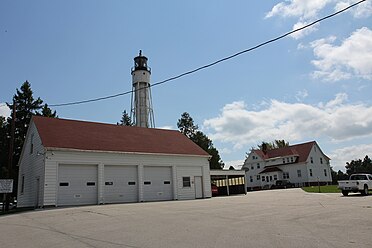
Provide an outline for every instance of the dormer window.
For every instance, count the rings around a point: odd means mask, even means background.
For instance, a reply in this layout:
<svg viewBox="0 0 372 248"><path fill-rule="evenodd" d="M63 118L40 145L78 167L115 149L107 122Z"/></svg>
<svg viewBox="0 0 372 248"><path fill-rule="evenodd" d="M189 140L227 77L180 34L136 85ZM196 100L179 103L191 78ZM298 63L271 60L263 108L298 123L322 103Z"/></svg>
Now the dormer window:
<svg viewBox="0 0 372 248"><path fill-rule="evenodd" d="M310 160L311 163L313 163L313 157L311 157Z"/></svg>

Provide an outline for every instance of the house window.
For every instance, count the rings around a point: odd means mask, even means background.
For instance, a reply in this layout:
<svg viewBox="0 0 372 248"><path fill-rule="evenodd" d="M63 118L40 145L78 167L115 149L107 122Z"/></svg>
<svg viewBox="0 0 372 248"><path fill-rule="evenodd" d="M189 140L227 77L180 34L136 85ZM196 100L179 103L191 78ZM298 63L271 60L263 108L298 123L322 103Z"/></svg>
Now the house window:
<svg viewBox="0 0 372 248"><path fill-rule="evenodd" d="M254 168L254 166L252 164L251 167L252 171Z"/></svg>
<svg viewBox="0 0 372 248"><path fill-rule="evenodd" d="M324 159L320 158L320 163L323 164L323 160Z"/></svg>
<svg viewBox="0 0 372 248"><path fill-rule="evenodd" d="M291 163L295 162L294 161L293 157L289 158L291 159Z"/></svg>
<svg viewBox="0 0 372 248"><path fill-rule="evenodd" d="M301 172L301 170L297 170L297 174L300 179L302 177Z"/></svg>
<svg viewBox="0 0 372 248"><path fill-rule="evenodd" d="M257 169L260 169L260 163L257 163Z"/></svg>
<svg viewBox="0 0 372 248"><path fill-rule="evenodd" d="M283 172L283 179L289 179L289 173L287 172Z"/></svg>
<svg viewBox="0 0 372 248"><path fill-rule="evenodd" d="M258 176L257 174L257 180L260 180L261 179L259 174Z"/></svg>
<svg viewBox="0 0 372 248"><path fill-rule="evenodd" d="M275 181L276 180L278 179L276 174L273 176Z"/></svg>
<svg viewBox="0 0 372 248"><path fill-rule="evenodd" d="M313 157L310 158L311 163L313 163Z"/></svg>
<svg viewBox="0 0 372 248"><path fill-rule="evenodd" d="M313 176L312 169L309 169L310 178L311 177Z"/></svg>
<svg viewBox="0 0 372 248"><path fill-rule="evenodd" d="M190 177L183 177L183 187L191 187L191 182Z"/></svg>
<svg viewBox="0 0 372 248"><path fill-rule="evenodd" d="M272 175L271 177L270 175L270 181L274 180L273 179Z"/></svg>
<svg viewBox="0 0 372 248"><path fill-rule="evenodd" d="M26 176L22 175L21 184L21 194L25 193L24 192L25 182L25 177Z"/></svg>
<svg viewBox="0 0 372 248"><path fill-rule="evenodd" d="M265 176L262 176L262 182L266 181L265 180Z"/></svg>
<svg viewBox="0 0 372 248"><path fill-rule="evenodd" d="M287 163L289 163L289 158L287 156Z"/></svg>
<svg viewBox="0 0 372 248"><path fill-rule="evenodd" d="M31 134L30 149L30 154L34 153L33 152L34 146L34 141L33 143L34 138L34 134Z"/></svg>
<svg viewBox="0 0 372 248"><path fill-rule="evenodd" d="M327 171L328 170L324 169L324 174L326 178L327 176Z"/></svg>
<svg viewBox="0 0 372 248"><path fill-rule="evenodd" d="M283 165L285 162L285 158L283 158Z"/></svg>
<svg viewBox="0 0 372 248"><path fill-rule="evenodd" d="M250 176L250 182L253 182L253 178L254 177Z"/></svg>

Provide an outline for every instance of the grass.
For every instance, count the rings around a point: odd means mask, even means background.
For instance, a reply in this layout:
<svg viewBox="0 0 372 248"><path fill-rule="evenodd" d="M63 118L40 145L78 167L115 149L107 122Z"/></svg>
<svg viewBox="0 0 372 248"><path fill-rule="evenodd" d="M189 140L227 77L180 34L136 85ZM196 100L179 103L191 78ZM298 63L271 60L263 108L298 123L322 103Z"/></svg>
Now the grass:
<svg viewBox="0 0 372 248"><path fill-rule="evenodd" d="M337 185L328 185L324 186L320 186L320 193L341 193L341 189L340 191L337 187ZM310 193L319 193L319 187L317 186L311 186L309 187L302 187L303 190Z"/></svg>

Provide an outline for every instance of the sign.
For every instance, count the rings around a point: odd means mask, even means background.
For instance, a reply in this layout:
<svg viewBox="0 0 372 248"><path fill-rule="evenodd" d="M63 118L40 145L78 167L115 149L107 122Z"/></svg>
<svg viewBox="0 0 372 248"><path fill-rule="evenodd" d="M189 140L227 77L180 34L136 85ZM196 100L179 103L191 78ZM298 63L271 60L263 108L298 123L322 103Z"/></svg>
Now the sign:
<svg viewBox="0 0 372 248"><path fill-rule="evenodd" d="M12 193L13 191L13 179L0 179L0 193Z"/></svg>

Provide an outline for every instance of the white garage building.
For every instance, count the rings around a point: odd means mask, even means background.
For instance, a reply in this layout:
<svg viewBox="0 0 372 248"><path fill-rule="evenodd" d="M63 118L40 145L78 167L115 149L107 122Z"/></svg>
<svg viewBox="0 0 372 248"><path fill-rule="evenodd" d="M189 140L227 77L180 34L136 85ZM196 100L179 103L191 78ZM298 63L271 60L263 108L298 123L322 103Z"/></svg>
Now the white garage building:
<svg viewBox="0 0 372 248"><path fill-rule="evenodd" d="M170 200L179 200L211 197L211 190L209 164L209 155L203 150L178 131L136 127L121 126L108 124L34 116L31 121L22 152L19 165L18 202L18 207L35 207L81 205Z"/></svg>

